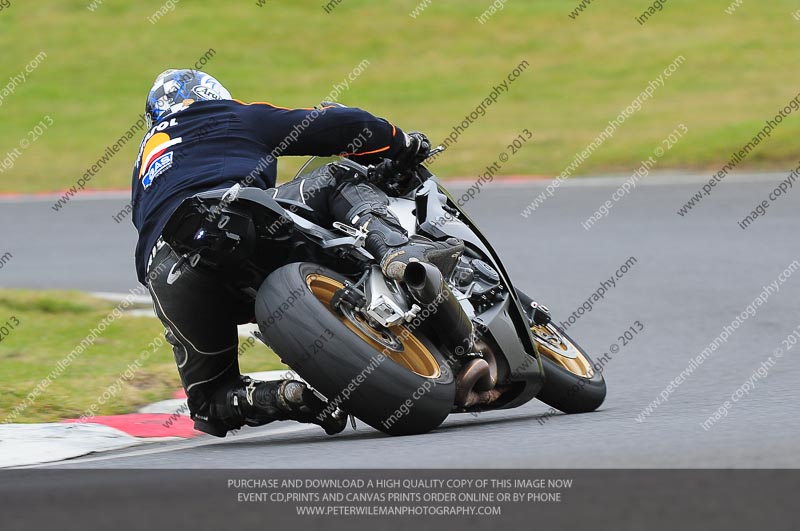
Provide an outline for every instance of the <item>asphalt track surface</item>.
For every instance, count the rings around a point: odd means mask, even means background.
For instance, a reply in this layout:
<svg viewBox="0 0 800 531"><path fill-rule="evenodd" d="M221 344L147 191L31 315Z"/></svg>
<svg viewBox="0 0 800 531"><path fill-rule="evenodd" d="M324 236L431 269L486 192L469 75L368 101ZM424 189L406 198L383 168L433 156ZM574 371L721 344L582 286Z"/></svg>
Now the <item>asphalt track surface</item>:
<svg viewBox="0 0 800 531"><path fill-rule="evenodd" d="M73 460L56 466L115 468L539 468L798 467L800 429L796 403L800 345L787 351L771 365L765 378L751 377L800 324L800 271L789 277L757 312L746 320L642 423L636 417L729 324L800 255L796 237L800 223L800 191L791 191L772 205L766 215L744 231L736 224L786 176L783 174L730 176L683 218L675 213L699 188L707 176L649 176L589 231L580 226L625 179L605 178L567 182L526 220L519 213L550 181L488 185L465 206L493 240L516 284L550 307L557 321L567 318L632 256L637 261L612 289L569 329L570 334L596 358L618 344L603 368L609 391L603 408L591 414L549 416L547 406L535 401L515 410L451 416L437 431L421 436L390 438L363 425L331 438L315 427L280 423L258 429L245 429L238 437L157 443ZM2 248L14 256L0 271L0 287L59 288L124 292L136 286L131 261L135 233L128 220L118 225L111 218L125 205L125 197L75 199L60 212L51 210L52 199L4 200L0 208L0 224L4 229ZM749 379L754 385L707 431L701 425ZM618 338L637 321L644 327L626 347Z"/></svg>

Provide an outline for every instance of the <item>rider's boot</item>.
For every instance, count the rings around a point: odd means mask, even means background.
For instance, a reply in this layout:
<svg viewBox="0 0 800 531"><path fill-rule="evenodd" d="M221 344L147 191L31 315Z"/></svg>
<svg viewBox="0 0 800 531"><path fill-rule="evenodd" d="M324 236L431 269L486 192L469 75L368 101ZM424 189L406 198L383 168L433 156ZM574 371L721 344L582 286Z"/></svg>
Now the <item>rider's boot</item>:
<svg viewBox="0 0 800 531"><path fill-rule="evenodd" d="M409 238L399 229L374 214L367 214L358 219L362 227L366 227L368 233L365 243L365 248L380 261L382 272L389 278L399 281L403 280L405 270L408 264L415 261L429 263L437 267L447 277L453 270L465 248L463 241L453 238L449 238L444 241L434 241L419 235L413 235Z"/></svg>
<svg viewBox="0 0 800 531"><path fill-rule="evenodd" d="M210 404L208 418L199 418L195 415L195 429L223 438L227 432L245 425L252 426L260 426L278 420L293 420L303 423L311 423L321 426L330 436L341 432L346 426L347 416L320 399L304 383L292 380L272 381L257 381L243 375L234 386L217 391Z"/></svg>

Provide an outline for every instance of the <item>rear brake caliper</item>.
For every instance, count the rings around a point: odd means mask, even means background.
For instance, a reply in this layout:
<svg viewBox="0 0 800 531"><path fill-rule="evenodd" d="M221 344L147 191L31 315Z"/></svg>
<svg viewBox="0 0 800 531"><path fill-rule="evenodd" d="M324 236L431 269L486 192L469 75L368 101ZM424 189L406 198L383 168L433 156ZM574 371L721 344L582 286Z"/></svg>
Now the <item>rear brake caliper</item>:
<svg viewBox="0 0 800 531"><path fill-rule="evenodd" d="M366 302L364 294L351 284L347 284L335 292L331 300L331 306L341 313L346 310L352 311L362 307Z"/></svg>

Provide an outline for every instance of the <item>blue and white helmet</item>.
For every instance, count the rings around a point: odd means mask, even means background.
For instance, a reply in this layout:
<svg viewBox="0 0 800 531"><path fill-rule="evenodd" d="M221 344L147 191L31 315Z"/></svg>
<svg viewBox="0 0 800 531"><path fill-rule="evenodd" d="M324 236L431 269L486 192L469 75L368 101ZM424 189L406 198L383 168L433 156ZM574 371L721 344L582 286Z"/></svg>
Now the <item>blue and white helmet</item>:
<svg viewBox="0 0 800 531"><path fill-rule="evenodd" d="M149 128L169 116L186 108L196 101L221 100L232 100L230 93L213 76L197 70L183 69L169 69L158 75L148 95L145 113Z"/></svg>

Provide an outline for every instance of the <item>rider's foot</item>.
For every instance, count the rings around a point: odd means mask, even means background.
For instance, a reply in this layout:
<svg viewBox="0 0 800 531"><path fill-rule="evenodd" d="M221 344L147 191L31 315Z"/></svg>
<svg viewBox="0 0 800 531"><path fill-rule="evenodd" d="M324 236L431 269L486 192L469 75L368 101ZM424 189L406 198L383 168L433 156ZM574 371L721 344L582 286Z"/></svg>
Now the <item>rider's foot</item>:
<svg viewBox="0 0 800 531"><path fill-rule="evenodd" d="M245 425L252 426L260 426L276 420L293 420L303 423L319 424L330 436L340 432L346 427L347 417L336 409L330 410L325 402L320 399L302 382L290 380L261 382L247 377L242 377L233 387L219 391L211 402L209 419L195 415L195 429L223 438L228 431Z"/></svg>
<svg viewBox="0 0 800 531"><path fill-rule="evenodd" d="M290 380L283 380L277 394L280 407L287 411L290 419L302 423L311 423L321 426L328 435L334 435L344 430L347 424L347 415L321 399L302 382Z"/></svg>
<svg viewBox="0 0 800 531"><path fill-rule="evenodd" d="M444 241L433 241L423 236L413 235L406 244L395 247L376 245L381 258L380 265L383 272L387 277L398 281L402 280L408 263L416 261L429 263L435 266L446 276L450 274L455 266L465 247L463 241L453 238L449 238ZM366 240L381 238L379 233L371 233Z"/></svg>

